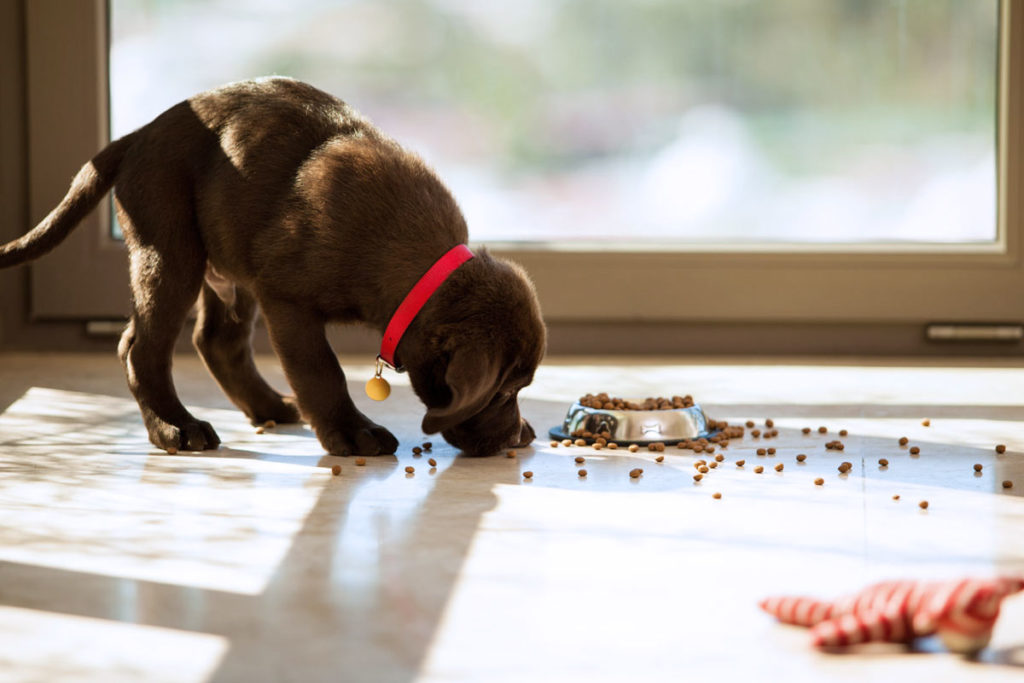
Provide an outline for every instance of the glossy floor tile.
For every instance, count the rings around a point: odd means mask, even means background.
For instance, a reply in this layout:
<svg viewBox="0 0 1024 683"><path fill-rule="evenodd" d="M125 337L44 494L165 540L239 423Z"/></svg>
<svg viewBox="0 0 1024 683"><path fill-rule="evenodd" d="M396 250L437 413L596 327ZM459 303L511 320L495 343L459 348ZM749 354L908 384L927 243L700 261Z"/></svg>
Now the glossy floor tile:
<svg viewBox="0 0 1024 683"><path fill-rule="evenodd" d="M694 483L696 454L669 448L660 464L653 453L553 447L545 437L512 457L466 458L418 429L423 410L400 375L392 399L375 405L360 392L372 369L364 358L345 364L357 403L403 442L398 455L368 459L366 466L324 454L306 427L279 427L260 434L232 407L193 357L181 356L174 370L184 402L218 429L224 444L217 452L167 454L150 447L114 356L0 354L0 681L418 681L939 680L1020 680L1024 672L1024 594L1007 600L990 646L975 661L945 652L936 639L920 640L914 649L879 645L845 654L816 652L803 629L779 625L756 607L763 596L794 592L833 598L884 578L938 578L1024 572L1024 368L986 364L681 362L677 359L546 362L523 397L523 411L541 434L559 422L571 400L601 390L628 397L692 393L712 417L736 423L773 418L779 436L733 440L718 467ZM274 358L260 359L273 384L285 386ZM418 457L410 449L429 438L434 448ZM844 442L842 453L824 448L834 438Z"/></svg>

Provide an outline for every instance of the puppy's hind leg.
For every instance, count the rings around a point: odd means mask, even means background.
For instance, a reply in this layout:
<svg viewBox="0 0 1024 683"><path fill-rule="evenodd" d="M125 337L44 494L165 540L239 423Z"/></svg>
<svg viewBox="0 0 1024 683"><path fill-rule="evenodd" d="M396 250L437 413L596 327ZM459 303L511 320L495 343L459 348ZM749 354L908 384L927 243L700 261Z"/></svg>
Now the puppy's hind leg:
<svg viewBox="0 0 1024 683"><path fill-rule="evenodd" d="M254 298L241 288L234 288L233 300L227 302L205 281L199 298L198 315L192 338L193 343L210 372L226 394L249 418L255 426L271 420L280 423L300 422L299 412L294 399L284 397L268 385L256 368L252 353L251 340L257 305Z"/></svg>
<svg viewBox="0 0 1024 683"><path fill-rule="evenodd" d="M195 451L218 448L220 440L210 425L193 417L181 403L174 387L171 370L174 345L188 313L196 299L202 282L205 259L200 248L188 242L189 235L178 230L168 236L177 242L174 247L157 249L150 241L140 241L135 227L118 201L119 215L129 247L133 311L118 348L129 386L139 405L151 442L162 449Z"/></svg>

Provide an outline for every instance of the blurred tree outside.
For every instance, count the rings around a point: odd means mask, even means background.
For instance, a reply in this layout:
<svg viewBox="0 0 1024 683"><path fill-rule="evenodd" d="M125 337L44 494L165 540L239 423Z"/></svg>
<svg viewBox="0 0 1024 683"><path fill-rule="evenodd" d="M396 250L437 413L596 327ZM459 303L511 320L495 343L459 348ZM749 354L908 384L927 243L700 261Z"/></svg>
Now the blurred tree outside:
<svg viewBox="0 0 1024 683"><path fill-rule="evenodd" d="M594 243L599 245L785 242L986 242L996 238L996 127L998 8L997 0L522 0L512 3L483 0L246 0L112 0L111 80L113 134L124 134L186 96L226 82L271 74L297 77L341 97L435 167L464 207L474 242Z"/></svg>

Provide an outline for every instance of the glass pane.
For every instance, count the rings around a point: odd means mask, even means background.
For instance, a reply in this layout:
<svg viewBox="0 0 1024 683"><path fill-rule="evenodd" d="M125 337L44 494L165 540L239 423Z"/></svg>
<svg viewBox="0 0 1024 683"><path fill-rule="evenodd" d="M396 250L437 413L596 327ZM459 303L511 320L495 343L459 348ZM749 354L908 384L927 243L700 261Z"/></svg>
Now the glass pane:
<svg viewBox="0 0 1024 683"><path fill-rule="evenodd" d="M479 0L250 0L112 0L111 85L113 135L123 134L196 91L257 75L280 74L303 79L342 98L436 168L464 208L473 241L593 244L605 246L800 243L984 243L996 240L996 129L998 0L544 0L486 2Z"/></svg>

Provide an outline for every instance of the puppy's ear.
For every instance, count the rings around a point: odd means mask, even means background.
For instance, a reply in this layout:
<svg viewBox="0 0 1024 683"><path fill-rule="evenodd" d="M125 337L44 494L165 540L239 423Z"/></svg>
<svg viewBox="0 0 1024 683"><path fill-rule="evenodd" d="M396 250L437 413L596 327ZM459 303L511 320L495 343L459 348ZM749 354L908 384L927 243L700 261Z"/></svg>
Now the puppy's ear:
<svg viewBox="0 0 1024 683"><path fill-rule="evenodd" d="M452 394L452 399L448 406L429 408L422 422L423 433L432 434L449 429L481 411L491 400L497 388L499 377L499 364L493 356L479 350L460 348L454 352L445 373L445 381Z"/></svg>

